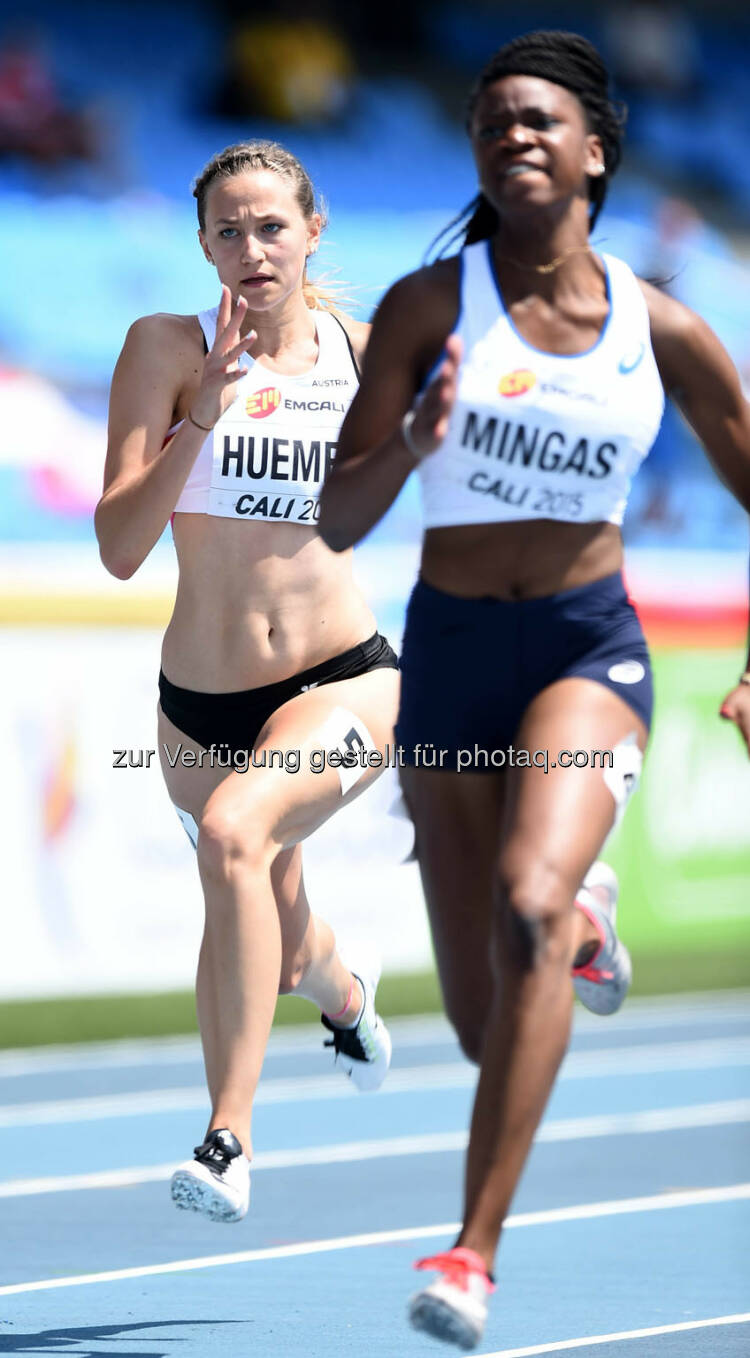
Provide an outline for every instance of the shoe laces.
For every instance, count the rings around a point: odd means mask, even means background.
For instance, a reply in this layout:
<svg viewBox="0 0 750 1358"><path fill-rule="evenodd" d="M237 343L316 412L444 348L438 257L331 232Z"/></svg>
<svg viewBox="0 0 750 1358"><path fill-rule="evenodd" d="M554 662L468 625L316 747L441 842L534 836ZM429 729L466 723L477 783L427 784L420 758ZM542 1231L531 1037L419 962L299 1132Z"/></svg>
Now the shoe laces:
<svg viewBox="0 0 750 1358"><path fill-rule="evenodd" d="M615 976L613 972L601 969L590 963L586 966L573 969L573 974L576 978L580 977L594 983L601 984L606 981L613 980Z"/></svg>
<svg viewBox="0 0 750 1358"><path fill-rule="evenodd" d="M469 1291L469 1280L471 1275L480 1275L489 1292L495 1291L495 1284L482 1259L475 1251L462 1247L455 1247L448 1251L416 1261L413 1267L418 1270L435 1270L440 1272L449 1283L465 1291Z"/></svg>
<svg viewBox="0 0 750 1358"><path fill-rule="evenodd" d="M241 1148L231 1132L226 1134L231 1137L237 1148L219 1139L216 1133L210 1133L206 1141L194 1149L194 1156L197 1161L207 1166L215 1173L224 1174L233 1160L241 1154Z"/></svg>
<svg viewBox="0 0 750 1358"><path fill-rule="evenodd" d="M324 1047L328 1048L333 1047L336 1057L342 1053L352 1059L366 1062L371 1059L361 1039L359 1032L361 1021L353 1028L341 1028L332 1023L325 1015L321 1015L321 1020L324 1026L331 1032L332 1036L324 1041Z"/></svg>

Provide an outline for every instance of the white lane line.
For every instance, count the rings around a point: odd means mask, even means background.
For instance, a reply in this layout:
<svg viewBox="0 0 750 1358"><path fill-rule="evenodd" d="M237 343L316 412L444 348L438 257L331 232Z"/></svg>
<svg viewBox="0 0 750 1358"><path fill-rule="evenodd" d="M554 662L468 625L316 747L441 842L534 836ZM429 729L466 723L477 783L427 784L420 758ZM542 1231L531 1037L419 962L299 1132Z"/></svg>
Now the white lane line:
<svg viewBox="0 0 750 1358"><path fill-rule="evenodd" d="M688 1071L750 1065L750 1036L611 1048L569 1053L563 1064L560 1078L569 1080L676 1071ZM78 1122L165 1112L204 1110L207 1106L207 1092L201 1084L184 1087L141 1091L61 1100L29 1102L0 1106L0 1128ZM473 1088L477 1077L476 1069L463 1060L392 1069L378 1097L422 1091ZM255 1105L357 1097L357 1090L335 1071L329 1075L278 1077L260 1081Z"/></svg>
<svg viewBox="0 0 750 1358"><path fill-rule="evenodd" d="M604 1115L548 1121L541 1126L534 1139L539 1143L556 1143L602 1137L641 1134L750 1122L750 1099L663 1109L646 1110L633 1114ZM439 1153L464 1151L469 1135L463 1131L422 1134L348 1142L296 1149L261 1152L253 1158L253 1171L292 1168ZM50 1193L136 1186L168 1179L177 1165L171 1162L166 1164L61 1176L48 1176L0 1182L0 1199L31 1196Z"/></svg>
<svg viewBox="0 0 750 1358"><path fill-rule="evenodd" d="M202 1059L199 1038L191 1035L174 1036L10 1049L0 1052L0 1078L78 1069L124 1068L142 1064L163 1066L193 1063ZM607 1033L649 1030L661 1026L707 1025L750 1022L750 989L712 992L698 992L673 996L630 998L626 1010L607 1019ZM431 1046L455 1042L454 1034L444 1018L438 1015L418 1015L390 1020L389 1026L399 1046ZM304 1055L309 1053L319 1030L315 1021L272 1033L268 1048L268 1056ZM578 1007L575 1020L575 1029L577 1033L601 1032L601 1019Z"/></svg>
<svg viewBox="0 0 750 1358"><path fill-rule="evenodd" d="M0 1296L109 1282L211 1268L304 1256L356 1248L453 1235L459 1228L460 1222L376 1232L174 1261L166 1263L0 1286ZM598 1202L511 1216L505 1221L505 1229L513 1227L531 1227L646 1212L718 1204L750 1199L750 1182L717 1188L665 1193L646 1197Z"/></svg>
<svg viewBox="0 0 750 1358"><path fill-rule="evenodd" d="M481 1355L472 1354L470 1358L531 1358L535 1355L552 1354L592 1346L719 1326L742 1324L750 1322L750 1312L693 1321L574 1339L528 1347L509 1349Z"/></svg>
<svg viewBox="0 0 750 1358"><path fill-rule="evenodd" d="M0 1079L73 1070L119 1069L144 1065L166 1066L202 1063L201 1045L197 1034L166 1037L117 1040L25 1049L17 1048L0 1052ZM458 1045L454 1034L444 1017L437 1015L424 1015L391 1020L388 1028L401 1048L412 1045L420 1047L448 1044ZM272 1033L267 1048L267 1057L309 1056L312 1051L319 1052L322 1036L318 1021L312 1020ZM745 1017L750 1022L750 1003Z"/></svg>

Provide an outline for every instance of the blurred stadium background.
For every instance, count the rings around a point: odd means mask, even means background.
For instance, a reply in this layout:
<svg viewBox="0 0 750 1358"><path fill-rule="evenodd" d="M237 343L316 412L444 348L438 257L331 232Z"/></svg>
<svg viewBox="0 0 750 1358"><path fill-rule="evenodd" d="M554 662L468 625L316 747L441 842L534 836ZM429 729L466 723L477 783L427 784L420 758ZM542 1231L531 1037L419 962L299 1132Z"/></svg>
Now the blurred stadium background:
<svg viewBox="0 0 750 1358"><path fill-rule="evenodd" d="M418 265L433 238L475 191L461 108L469 83L492 50L522 27L568 27L591 36L608 56L630 110L627 157L594 241L649 277L658 277L713 325L750 383L750 20L743 5L638 3L511 6L484 0L407 0L357 8L332 0L282 0L269 7L162 0L34 5L7 0L0 40L0 577L5 935L0 962L0 1043L192 1026L191 986L202 907L191 853L154 767L112 769L112 749L152 750L160 633L169 613L175 566L166 536L131 583L114 582L100 566L91 522L104 458L108 381L127 326L149 311L191 312L215 303L216 284L197 247L191 180L217 148L250 135L280 138L302 158L331 208L321 272L343 282L356 314L366 317L393 278ZM720 485L678 415L670 409L656 447L638 478L626 525L629 584L655 651L658 720L643 784L607 854L623 876L623 931L636 956L640 987L653 990L747 984L750 934L750 771L735 730L717 719L718 703L741 671L746 629L748 520ZM381 942L390 979L384 1008L403 1011L435 1001L428 937L415 867L398 865L409 847L408 826L386 814L396 788L386 780L317 837L307 856L310 895L346 938L366 930ZM413 484L358 554L358 570L385 630L397 644L417 556L420 512Z"/></svg>

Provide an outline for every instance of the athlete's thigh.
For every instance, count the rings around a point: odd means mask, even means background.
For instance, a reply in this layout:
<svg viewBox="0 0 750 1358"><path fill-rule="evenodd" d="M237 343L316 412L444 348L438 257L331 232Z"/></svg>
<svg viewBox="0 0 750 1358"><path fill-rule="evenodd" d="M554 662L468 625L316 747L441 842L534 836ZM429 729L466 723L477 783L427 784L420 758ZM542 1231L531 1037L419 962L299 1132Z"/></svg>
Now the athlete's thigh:
<svg viewBox="0 0 750 1358"><path fill-rule="evenodd" d="M209 797L203 816L228 816L235 825L247 820L249 830L259 828L280 848L287 848L307 837L333 813L362 792L385 768L386 746L393 744L393 728L398 698L398 672L393 669L380 669L336 683L323 685L294 697L271 715L256 740L248 772L232 772Z"/></svg>
<svg viewBox="0 0 750 1358"><path fill-rule="evenodd" d="M402 786L416 830L416 847L442 988L448 1015L459 1028L470 1022L473 1015L486 1015L491 997L490 945L492 912L493 876L498 854L506 778L505 773L458 773L407 767L401 769Z"/></svg>
<svg viewBox="0 0 750 1358"><path fill-rule="evenodd" d="M229 775L231 770L219 767L215 762L200 763L204 748L198 742L178 729L164 713L159 704L157 711L157 726L159 753L162 772L169 795L174 805L191 816L199 823L205 804L211 794Z"/></svg>
<svg viewBox="0 0 750 1358"><path fill-rule="evenodd" d="M198 757L203 747L177 729L158 707L158 735L163 772L171 799L180 809L192 816L197 826L208 798L230 774L230 770L217 767L183 766L174 753L178 750L189 750ZM300 846L295 846L279 853L272 866L271 877L274 893L285 933L291 942L304 934L310 914L302 877L302 859Z"/></svg>
<svg viewBox="0 0 750 1358"><path fill-rule="evenodd" d="M624 701L606 687L586 678L567 678L546 688L527 708L515 738L516 760L524 750L532 757L539 752L546 752L549 772L542 767L514 767L510 776L503 843L503 864L506 874L514 875L532 863L561 875L574 892L599 852L614 823L616 812L634 785L648 734L645 724ZM558 757L564 750L576 756L586 766L564 768ZM615 765L608 768L610 751Z"/></svg>

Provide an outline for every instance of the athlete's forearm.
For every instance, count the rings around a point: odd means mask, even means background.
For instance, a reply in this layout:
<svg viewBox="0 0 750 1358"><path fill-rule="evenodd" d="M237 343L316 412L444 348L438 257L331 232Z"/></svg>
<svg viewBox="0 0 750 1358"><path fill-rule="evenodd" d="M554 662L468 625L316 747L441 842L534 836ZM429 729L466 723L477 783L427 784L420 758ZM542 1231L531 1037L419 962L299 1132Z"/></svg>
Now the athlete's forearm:
<svg viewBox="0 0 750 1358"><path fill-rule="evenodd" d="M122 484L115 481L103 495L95 511L95 528L102 561L108 571L120 579L130 578L140 566L155 545L167 524L206 436L203 432L187 419L162 451L137 476Z"/></svg>
<svg viewBox="0 0 750 1358"><path fill-rule="evenodd" d="M339 553L357 544L380 520L394 502L416 464L400 428L376 448L334 464L321 492L318 531L328 547Z"/></svg>

